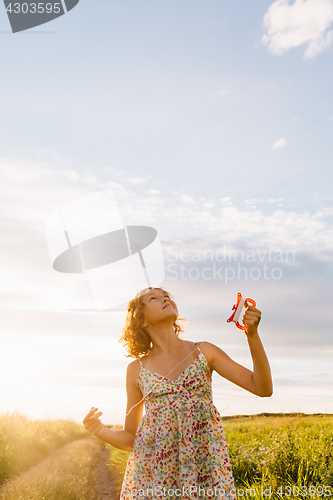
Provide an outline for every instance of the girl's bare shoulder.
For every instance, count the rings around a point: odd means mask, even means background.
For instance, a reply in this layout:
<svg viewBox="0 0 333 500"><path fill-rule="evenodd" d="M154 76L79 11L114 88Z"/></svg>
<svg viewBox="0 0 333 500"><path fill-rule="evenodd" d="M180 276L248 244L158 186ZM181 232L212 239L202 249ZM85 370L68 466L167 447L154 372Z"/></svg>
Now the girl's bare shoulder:
<svg viewBox="0 0 333 500"><path fill-rule="evenodd" d="M131 378L137 379L138 376L140 372L140 368L141 368L139 359L136 359L132 361L127 365L127 376Z"/></svg>
<svg viewBox="0 0 333 500"><path fill-rule="evenodd" d="M209 364L211 364L217 349L218 349L217 346L207 341L198 341L197 344L198 344L201 351L207 360Z"/></svg>

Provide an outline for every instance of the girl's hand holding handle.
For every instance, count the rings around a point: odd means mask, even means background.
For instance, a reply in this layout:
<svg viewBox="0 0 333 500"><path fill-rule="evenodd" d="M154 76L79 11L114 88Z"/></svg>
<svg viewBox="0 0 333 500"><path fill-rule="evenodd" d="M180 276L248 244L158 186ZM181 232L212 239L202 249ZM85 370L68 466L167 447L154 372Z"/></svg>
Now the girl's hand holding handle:
<svg viewBox="0 0 333 500"><path fill-rule="evenodd" d="M258 326L260 322L261 318L261 311L254 307L249 305L246 303L247 308L246 309L245 313L243 316L243 323L247 326L246 333L250 335L255 335L257 332Z"/></svg>
<svg viewBox="0 0 333 500"><path fill-rule="evenodd" d="M94 413L99 409L97 408L92 407L88 414L84 417L83 422L84 428L97 437L101 437L101 432L104 428L104 426L101 422L98 417L102 415L102 412Z"/></svg>

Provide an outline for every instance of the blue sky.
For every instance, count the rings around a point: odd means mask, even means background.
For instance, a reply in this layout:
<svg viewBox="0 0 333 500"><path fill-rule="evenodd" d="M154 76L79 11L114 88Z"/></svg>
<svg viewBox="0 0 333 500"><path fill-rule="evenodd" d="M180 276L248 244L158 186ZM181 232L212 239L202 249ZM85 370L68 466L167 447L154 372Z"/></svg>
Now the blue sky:
<svg viewBox="0 0 333 500"><path fill-rule="evenodd" d="M122 423L125 409L125 371L128 361L117 339L124 320L124 308L104 313L66 313L72 301L83 302L82 282L52 270L45 237L45 220L53 210L79 197L112 187L125 224L150 225L158 230L165 260L166 276L163 285L177 297L181 313L190 323L184 338L215 342L238 362L253 368L245 335L226 323L238 291L255 299L264 316L259 331L271 364L275 390L272 398L259 398L214 375L214 398L222 414L292 411L332 412L332 332L330 315L333 241L332 173L331 169L333 117L332 90L332 45L333 1L317 0L238 2L198 1L90 2L81 0L74 10L48 24L13 35L4 8L0 10L0 53L2 64L0 107L1 244L1 382L5 397L1 398L0 411L20 410L31 416L71 417L80 421L92 405L104 409L105 423ZM225 246L233 251L267 252L263 261L257 252L255 262L209 263L203 252L208 249L216 252ZM278 267L279 279L251 278L237 277L237 264L252 267ZM203 279L202 267L223 266L222 277ZM294 252L295 260L275 262L268 252ZM189 257L201 251L201 262L181 262L184 249ZM170 267L170 246L178 254L176 267ZM236 271L235 278L225 282L226 266ZM179 275L182 263L187 270L183 278Z"/></svg>

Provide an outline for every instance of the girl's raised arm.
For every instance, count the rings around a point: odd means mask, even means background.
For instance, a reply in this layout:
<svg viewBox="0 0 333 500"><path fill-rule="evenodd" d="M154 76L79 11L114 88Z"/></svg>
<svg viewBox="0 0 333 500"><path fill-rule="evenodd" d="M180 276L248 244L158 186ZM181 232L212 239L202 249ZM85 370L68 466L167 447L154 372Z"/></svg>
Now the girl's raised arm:
<svg viewBox="0 0 333 500"><path fill-rule="evenodd" d="M252 393L261 397L270 397L273 393L273 386L269 362L267 357L258 332L258 327L261 316L261 311L249 305L243 317L243 321L247 326L246 334L250 349L253 362L253 371L250 370L231 359L224 351L215 345L208 342L203 342L204 354L212 370L214 370L222 376L237 385Z"/></svg>

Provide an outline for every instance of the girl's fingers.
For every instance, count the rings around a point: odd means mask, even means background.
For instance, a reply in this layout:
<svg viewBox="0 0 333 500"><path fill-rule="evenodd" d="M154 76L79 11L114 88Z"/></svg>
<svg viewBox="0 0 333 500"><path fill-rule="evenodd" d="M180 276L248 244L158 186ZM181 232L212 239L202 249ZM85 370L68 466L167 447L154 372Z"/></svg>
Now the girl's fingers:
<svg viewBox="0 0 333 500"><path fill-rule="evenodd" d="M259 324L260 321L258 320L253 319L249 318L243 318L243 323L252 324Z"/></svg>
<svg viewBox="0 0 333 500"><path fill-rule="evenodd" d="M246 312L243 316L243 317L256 319L260 319L262 317L259 314L250 312Z"/></svg>
<svg viewBox="0 0 333 500"><path fill-rule="evenodd" d="M98 416L99 418L102 414L102 412L101 412L97 413L97 414L93 416L89 419L92 424L96 422L97 420L98 422Z"/></svg>
<svg viewBox="0 0 333 500"><path fill-rule="evenodd" d="M88 414L84 417L83 422L84 423L91 417L96 410L98 410L98 408L96 408L92 407Z"/></svg>
<svg viewBox="0 0 333 500"><path fill-rule="evenodd" d="M83 420L83 423L87 431L91 432L91 429L95 427L95 424L100 425L100 420L98 420L98 416L99 418L102 414L102 412L97 412L99 413L93 414L96 412L97 408L92 408L90 411Z"/></svg>
<svg viewBox="0 0 333 500"><path fill-rule="evenodd" d="M243 320L253 321L257 321L261 319L258 317L256 317L245 315L243 316Z"/></svg>
<svg viewBox="0 0 333 500"><path fill-rule="evenodd" d="M91 427L90 432L95 435L98 434L98 433L104 425L102 424L100 420L99 420Z"/></svg>
<svg viewBox="0 0 333 500"><path fill-rule="evenodd" d="M247 305L246 310L250 312L250 311L259 313L260 315L261 313L261 311L254 307L250 305Z"/></svg>
<svg viewBox="0 0 333 500"><path fill-rule="evenodd" d="M91 431L95 431L101 424L101 422L99 419L91 425Z"/></svg>
<svg viewBox="0 0 333 500"><path fill-rule="evenodd" d="M98 420L86 424L85 427L90 433L94 434L98 428L104 427L100 420Z"/></svg>
<svg viewBox="0 0 333 500"><path fill-rule="evenodd" d="M255 322L259 323L261 319L261 316L255 315L244 314L243 319L243 321L248 321Z"/></svg>
<svg viewBox="0 0 333 500"><path fill-rule="evenodd" d="M255 311L250 311L246 310L244 314L246 314L254 316L261 316L261 314L259 312Z"/></svg>

